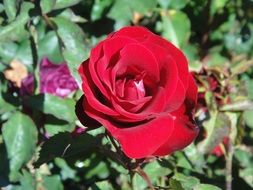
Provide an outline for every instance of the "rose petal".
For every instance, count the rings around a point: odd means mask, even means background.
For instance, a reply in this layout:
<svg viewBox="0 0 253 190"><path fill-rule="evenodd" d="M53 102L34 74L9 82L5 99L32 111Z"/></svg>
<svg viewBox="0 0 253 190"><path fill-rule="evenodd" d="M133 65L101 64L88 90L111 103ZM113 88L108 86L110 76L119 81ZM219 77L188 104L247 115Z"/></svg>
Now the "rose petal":
<svg viewBox="0 0 253 190"><path fill-rule="evenodd" d="M83 82L82 84L82 88L89 104L90 104L100 112L105 113L109 114L108 115L116 116L120 115L108 106L99 101L97 96L97 92L94 91L97 89L97 88L93 82L93 81L90 75L88 67L89 62L88 61L83 62L81 66L79 68L79 70L78 70ZM104 101L106 101L105 99Z"/></svg>
<svg viewBox="0 0 253 190"><path fill-rule="evenodd" d="M118 61L116 60L112 60L114 55L122 49L125 45L130 43L134 43L135 41L131 39L122 37L118 37L111 39L107 39L99 43L96 47L92 49L89 64L89 69L92 78L97 87L99 88L103 95L109 98L109 94L108 90L112 91L113 82L115 82L116 81L112 80L111 73L107 70L109 66L110 63L115 63ZM117 43L120 41L122 43Z"/></svg>
<svg viewBox="0 0 253 190"><path fill-rule="evenodd" d="M197 102L198 88L192 74L189 74L189 82L186 97L187 95L187 98L191 100L196 104Z"/></svg>
<svg viewBox="0 0 253 190"><path fill-rule="evenodd" d="M151 51L144 46L140 44L127 44L120 52L120 56L121 54L119 61L116 65L117 69L117 76L123 75L128 73L126 72L128 72L133 75L136 74L141 74L142 71L145 71L147 77L152 78L152 81L155 83L159 81L159 70L158 63L155 58ZM145 82L145 77L144 80L144 85L146 85Z"/></svg>
<svg viewBox="0 0 253 190"><path fill-rule="evenodd" d="M183 84L182 83L180 79L179 78L177 85L177 87L173 95L169 100L169 101L167 102L166 111L170 112L174 111L180 107L183 103L185 99L186 95L185 96L186 92L186 91Z"/></svg>
<svg viewBox="0 0 253 190"><path fill-rule="evenodd" d="M133 26L129 27L125 27L121 29L115 33L114 33L109 37L123 36L133 39L138 40L136 41L142 42L146 40L149 35L153 35L154 34L149 31L149 30L144 27L136 26Z"/></svg>
<svg viewBox="0 0 253 190"><path fill-rule="evenodd" d="M169 115L165 115L161 116L142 124L136 125L133 127L127 128L123 128L124 126L119 123L114 122L101 113L99 113L90 106L87 101L84 100L86 109L86 113L91 117L100 122L122 146L123 151L128 157L133 158L142 158L150 156L163 144L165 143L168 138L171 134L174 128L174 122L173 118Z"/></svg>
<svg viewBox="0 0 253 190"><path fill-rule="evenodd" d="M96 128L101 126L101 124L92 118L87 115L84 111L83 103L84 95L77 101L75 108L75 112L80 122L85 126L91 128Z"/></svg>
<svg viewBox="0 0 253 190"><path fill-rule="evenodd" d="M197 95L197 87L191 74L189 76L189 86L186 93L186 99L183 105L177 110L172 113L172 114L176 119L175 118L174 130L171 136L163 146L158 149L154 155L159 156L167 155L168 154L172 153L172 152L183 148L190 144L196 137L198 135L199 129L195 124L193 117L194 107L196 103Z"/></svg>
<svg viewBox="0 0 253 190"><path fill-rule="evenodd" d="M174 122L174 129L170 136L167 139L166 143L161 146L153 155L158 156L162 156L167 155L177 150L182 149L188 145L195 139L198 134L199 130L199 128L195 126L195 125L184 119L177 117L176 116L176 120Z"/></svg>
<svg viewBox="0 0 253 190"><path fill-rule="evenodd" d="M150 34L146 42L145 43L151 44L155 44L166 51L166 54L170 55L173 59L177 65L178 69L178 73L181 73L178 75L182 83L185 87L187 90L188 86L188 77L184 77L187 76L188 76L189 71L188 68L188 62L186 58L182 52L171 43L157 35L153 35L155 34L151 35ZM158 55L161 53L157 52L161 50L159 49L158 49L154 52L154 55ZM149 47L148 45L147 47Z"/></svg>

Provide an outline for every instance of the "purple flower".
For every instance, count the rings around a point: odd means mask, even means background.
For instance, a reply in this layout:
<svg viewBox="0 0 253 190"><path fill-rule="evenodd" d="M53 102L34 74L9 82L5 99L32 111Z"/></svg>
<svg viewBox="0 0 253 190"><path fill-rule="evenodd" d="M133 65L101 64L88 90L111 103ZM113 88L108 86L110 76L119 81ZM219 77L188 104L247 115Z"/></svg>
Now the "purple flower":
<svg viewBox="0 0 253 190"><path fill-rule="evenodd" d="M21 96L28 95L29 95L33 94L34 88L34 76L31 74L28 75L28 76L21 81L21 85L20 92Z"/></svg>
<svg viewBox="0 0 253 190"><path fill-rule="evenodd" d="M54 64L47 59L48 58L43 58L40 64L40 69L39 73L40 81L40 93L46 93L50 94L64 98L74 91L78 89L78 85L75 80L71 75L67 65L66 63L56 64ZM26 94L30 95L33 93L34 87L34 76L30 74L27 78L23 79L21 88L20 93L22 95Z"/></svg>

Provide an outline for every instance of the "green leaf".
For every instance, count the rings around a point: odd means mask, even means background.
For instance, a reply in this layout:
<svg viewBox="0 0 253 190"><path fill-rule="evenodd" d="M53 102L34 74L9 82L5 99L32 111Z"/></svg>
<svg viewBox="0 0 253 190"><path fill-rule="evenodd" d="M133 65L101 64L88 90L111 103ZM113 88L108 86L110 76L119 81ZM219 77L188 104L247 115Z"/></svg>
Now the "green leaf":
<svg viewBox="0 0 253 190"><path fill-rule="evenodd" d="M2 13L5 9L4 5L1 3L0 4L0 13Z"/></svg>
<svg viewBox="0 0 253 190"><path fill-rule="evenodd" d="M16 107L9 103L5 101L5 100L0 93L0 115L10 112L14 111L16 108Z"/></svg>
<svg viewBox="0 0 253 190"><path fill-rule="evenodd" d="M8 157L10 161L10 176L9 176L11 181L16 181L19 179L20 175L19 171L25 163L27 163L32 157L34 153L36 147L37 139L37 130L35 125L33 121L27 116L19 112L14 113L12 116L3 126L3 136L5 144L7 149Z"/></svg>
<svg viewBox="0 0 253 190"><path fill-rule="evenodd" d="M251 165L251 167L243 169L242 168L239 172L239 176L243 179L244 179L244 180L249 186L253 188L253 168Z"/></svg>
<svg viewBox="0 0 253 190"><path fill-rule="evenodd" d="M184 190L184 189L179 181L172 178L170 178L169 183L169 184L172 189L173 190Z"/></svg>
<svg viewBox="0 0 253 190"><path fill-rule="evenodd" d="M173 0L158 0L158 1L162 8L169 9L167 8L174 9L179 9L177 10L184 8L187 4L190 1L188 0L175 0L177 1Z"/></svg>
<svg viewBox="0 0 253 190"><path fill-rule="evenodd" d="M95 21L101 18L106 9L111 5L113 1L111 0L96 0L94 4L93 5L91 13L91 20L94 21Z"/></svg>
<svg viewBox="0 0 253 190"><path fill-rule="evenodd" d="M156 0L150 0L146 1L140 0L134 0L136 1L131 1L130 6L133 12L137 12L141 14L146 15L150 12L155 8L157 3ZM129 3L129 1L126 2Z"/></svg>
<svg viewBox="0 0 253 190"><path fill-rule="evenodd" d="M72 132L74 130L75 126L74 124L54 124L56 123L50 124L46 123L44 126L45 129L48 135L51 137L61 132L67 132L65 131Z"/></svg>
<svg viewBox="0 0 253 190"><path fill-rule="evenodd" d="M213 185L207 184L201 184L196 187L192 189L194 190L221 190L221 189Z"/></svg>
<svg viewBox="0 0 253 190"><path fill-rule="evenodd" d="M52 176L44 176L43 179L43 185L46 190L63 190L64 188L61 182L61 180L59 176L58 175L54 175Z"/></svg>
<svg viewBox="0 0 253 190"><path fill-rule="evenodd" d="M31 47L30 42L29 40L23 40L20 44L18 48L16 53L15 58L16 59L20 61L27 66L29 67L27 68L32 68L33 60Z"/></svg>
<svg viewBox="0 0 253 190"><path fill-rule="evenodd" d="M187 43L190 36L190 30L191 28L190 21L186 14L180 11L171 10L169 11L165 11L165 10L161 12L161 21L157 26L158 30L161 30L161 33L163 37L170 41L176 46L181 48ZM159 25L160 23L160 27Z"/></svg>
<svg viewBox="0 0 253 190"><path fill-rule="evenodd" d="M206 62L206 64L209 68L220 67L220 68L224 68L224 66L228 65L229 61L226 57L223 56L219 53L212 53L211 55L210 53L210 57L209 55Z"/></svg>
<svg viewBox="0 0 253 190"><path fill-rule="evenodd" d="M225 105L220 108L221 111L238 111L251 110L253 107L253 101L249 100L246 99L246 100L235 102L234 102L230 104Z"/></svg>
<svg viewBox="0 0 253 190"><path fill-rule="evenodd" d="M182 48L184 49L182 49L186 56L189 62L189 67L190 71L194 71L198 73L199 73L202 68L202 65L200 61L199 62L198 50L196 46L192 44L187 44Z"/></svg>
<svg viewBox="0 0 253 190"><path fill-rule="evenodd" d="M23 170L23 174L20 178L20 181L21 185L17 186L15 186L11 189L14 190L32 190L36 189L36 182L35 182L33 177L31 173L29 173L25 170Z"/></svg>
<svg viewBox="0 0 253 190"><path fill-rule="evenodd" d="M9 21L13 21L15 19L17 12L17 8L19 1L20 0L3 0L4 5L6 14L7 14L8 18Z"/></svg>
<svg viewBox="0 0 253 190"><path fill-rule="evenodd" d="M59 63L64 61L64 59L61 53L60 48L59 41L57 35L52 31L51 31L47 33L46 34L39 42L39 46L38 51L39 59L43 58L45 56L49 58L49 60L55 63Z"/></svg>
<svg viewBox="0 0 253 190"><path fill-rule="evenodd" d="M67 19L59 17L55 17L57 18L52 18L52 21L56 24L57 28L57 32L60 37L60 38L63 43L62 51L64 59L65 59L73 76L77 79L79 79L79 75L78 74L77 69L82 62L88 57L88 53L87 49L84 44L84 34L80 27L76 24L72 22Z"/></svg>
<svg viewBox="0 0 253 190"><path fill-rule="evenodd" d="M243 113L243 117L247 126L253 129L253 118L252 120L253 116L253 110L247 110L249 111L244 111Z"/></svg>
<svg viewBox="0 0 253 190"><path fill-rule="evenodd" d="M94 178L95 177L99 177L101 179L105 179L109 177L110 175L110 173L106 163L102 161L99 161L97 164L85 173L85 178L90 179ZM91 161L91 163L93 163L96 161Z"/></svg>
<svg viewBox="0 0 253 190"><path fill-rule="evenodd" d="M181 164L181 166L186 168L184 164L183 166L180 162L180 160L184 160L189 164L190 164L190 169L197 172L202 173L204 168L206 167L206 159L203 154L200 154L197 148L194 144L195 143L192 143L184 149L184 151L185 155L178 157L178 165ZM190 160L191 164L189 163Z"/></svg>
<svg viewBox="0 0 253 190"><path fill-rule="evenodd" d="M126 0L117 0L115 2L107 15L110 18L114 19L116 22L115 29L118 29L124 26L124 25L128 25L132 19L133 13L135 12L139 13L143 15L147 15L152 10L156 7L156 1L154 0L145 1L141 0L130 1Z"/></svg>
<svg viewBox="0 0 253 190"><path fill-rule="evenodd" d="M53 159L56 157L67 157L75 155L81 153L85 154L87 152L91 150L95 150L98 146L99 145L101 145L101 137L94 137L88 134L82 134L78 136L74 137L69 133L61 133L54 136L48 140L42 145L40 153L40 157L36 164L36 165L40 165Z"/></svg>
<svg viewBox="0 0 253 190"><path fill-rule="evenodd" d="M28 36L28 32L25 29L25 25L29 20L30 18L28 12L29 14L29 10L33 8L35 6L31 3L27 2L23 2L21 8L20 15L18 15L16 19L8 25L4 26L5 27L0 27L0 41L15 40L20 41L26 36Z"/></svg>
<svg viewBox="0 0 253 190"><path fill-rule="evenodd" d="M72 9L68 8L69 9L66 9L59 14L58 17L62 17L73 22L80 23L84 23L88 21L84 18L80 16L76 15Z"/></svg>
<svg viewBox="0 0 253 190"><path fill-rule="evenodd" d="M16 43L12 42L4 42L0 43L0 56L2 61L6 63L7 63L11 62L17 51L18 47L18 45Z"/></svg>
<svg viewBox="0 0 253 190"><path fill-rule="evenodd" d="M93 187L92 186L92 190L104 190L102 189L110 190L114 190L114 189L111 184L107 181L103 181L95 183L96 187L97 188Z"/></svg>
<svg viewBox="0 0 253 190"><path fill-rule="evenodd" d="M211 3L211 10L210 10L212 17L215 13L223 11L225 6L228 1L229 0L212 0Z"/></svg>
<svg viewBox="0 0 253 190"><path fill-rule="evenodd" d="M253 100L253 80L249 80L245 81L247 92L248 97Z"/></svg>
<svg viewBox="0 0 253 190"><path fill-rule="evenodd" d="M157 184L159 182L159 178L163 176L165 176L171 173L172 171L168 168L163 167L156 161L152 161L154 162L149 163L145 166L143 170L144 170L147 175L148 175L151 180L153 184ZM143 190L147 188L147 184L144 180L139 174L135 174L133 178L133 185L134 189L139 190L143 189Z"/></svg>
<svg viewBox="0 0 253 190"><path fill-rule="evenodd" d="M55 9L61 9L72 6L77 4L82 0L70 0L72 1L68 0L56 0L56 2L54 8Z"/></svg>
<svg viewBox="0 0 253 190"><path fill-rule="evenodd" d="M114 27L115 30L120 28L126 25L130 24L130 22L132 18L132 11L130 6L127 2L126 0L117 0L119 1L115 1L115 2L110 10L107 15L110 18L115 20L116 21L116 25Z"/></svg>
<svg viewBox="0 0 253 190"><path fill-rule="evenodd" d="M179 181L182 186L184 190L191 190L195 187L200 184L200 183L199 179L195 178L196 177L187 176L183 174L179 173L177 173L171 178L178 181Z"/></svg>
<svg viewBox="0 0 253 190"><path fill-rule="evenodd" d="M73 123L76 119L75 112L75 102L73 99L67 98L64 99L59 97L48 94L41 94L35 96L27 97L26 101L24 103L31 108L37 110L41 111L46 114L50 114L61 120L68 121L69 123Z"/></svg>
<svg viewBox="0 0 253 190"><path fill-rule="evenodd" d="M234 153L235 157L238 161L241 167L247 168L250 167L253 162L253 157L252 153L248 150L249 151L243 150L244 149L237 147L239 148L236 148Z"/></svg>
<svg viewBox="0 0 253 190"><path fill-rule="evenodd" d="M43 14L45 14L51 11L51 9L52 11L54 7L57 0L41 0L40 2L40 6Z"/></svg>
<svg viewBox="0 0 253 190"><path fill-rule="evenodd" d="M61 132L71 132L73 131L75 127L75 123L69 123L65 121L61 120L51 116L52 115L47 115L45 118L45 122L44 127L47 134L51 137Z"/></svg>
<svg viewBox="0 0 253 190"><path fill-rule="evenodd" d="M253 36L251 35L253 31L253 24L248 24L250 25L246 25L244 30L248 31L247 32L243 32L243 28L237 28L235 29L236 31L232 33L226 33L224 36L224 42L225 46L228 50L233 51L239 54L244 53L251 53L251 51L253 47ZM234 25L234 27L237 27L237 25Z"/></svg>
<svg viewBox="0 0 253 190"><path fill-rule="evenodd" d="M70 179L74 179L76 175L77 171L71 168L64 159L60 158L55 158L55 160L54 160L56 165L61 169L61 172L60 172L62 180Z"/></svg>

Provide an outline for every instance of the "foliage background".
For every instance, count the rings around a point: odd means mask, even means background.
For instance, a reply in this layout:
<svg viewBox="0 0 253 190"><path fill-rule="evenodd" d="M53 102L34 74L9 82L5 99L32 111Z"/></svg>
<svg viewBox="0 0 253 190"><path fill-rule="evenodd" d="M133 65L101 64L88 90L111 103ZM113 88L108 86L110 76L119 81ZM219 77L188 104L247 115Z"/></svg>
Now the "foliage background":
<svg viewBox="0 0 253 190"><path fill-rule="evenodd" d="M6 78L4 72L10 68L10 63L15 60L24 65L30 73L34 73L38 82L38 66L42 57L47 57L53 62L57 63L66 62L78 82L77 66L88 57L90 49L109 33L127 25L140 25L145 27L169 40L185 52L190 64L190 69L194 71L200 94L198 111L196 116L201 132L195 143L183 150L166 157L146 162L141 166L150 178L154 186L158 189L191 190L200 190L233 189L241 189L245 190L253 188L253 68L253 0L89 0L0 0L0 139L0 186L13 190L46 189L50 190L73 189L81 190L86 189L134 189L138 190L147 189L147 183L133 170L126 169L116 158L115 150L101 128L78 135L71 133L77 126L81 127L74 113L75 103L81 95L81 90L77 91L68 98L64 99L47 94L39 95L38 90L32 96L22 97ZM213 149L218 146L220 154L216 154ZM49 139L45 138L45 132L51 136ZM26 108L33 110L27 114Z"/></svg>

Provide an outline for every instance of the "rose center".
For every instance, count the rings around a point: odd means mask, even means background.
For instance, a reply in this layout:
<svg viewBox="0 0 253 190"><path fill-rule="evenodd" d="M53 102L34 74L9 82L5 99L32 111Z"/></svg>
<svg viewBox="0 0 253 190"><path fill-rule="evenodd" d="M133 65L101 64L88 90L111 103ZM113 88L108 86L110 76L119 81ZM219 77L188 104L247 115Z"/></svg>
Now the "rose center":
<svg viewBox="0 0 253 190"><path fill-rule="evenodd" d="M145 97L146 94L144 85L143 80L144 79L139 80L133 79L128 80L124 79L125 80L121 80L117 81L117 95L126 100L134 100L139 99Z"/></svg>

